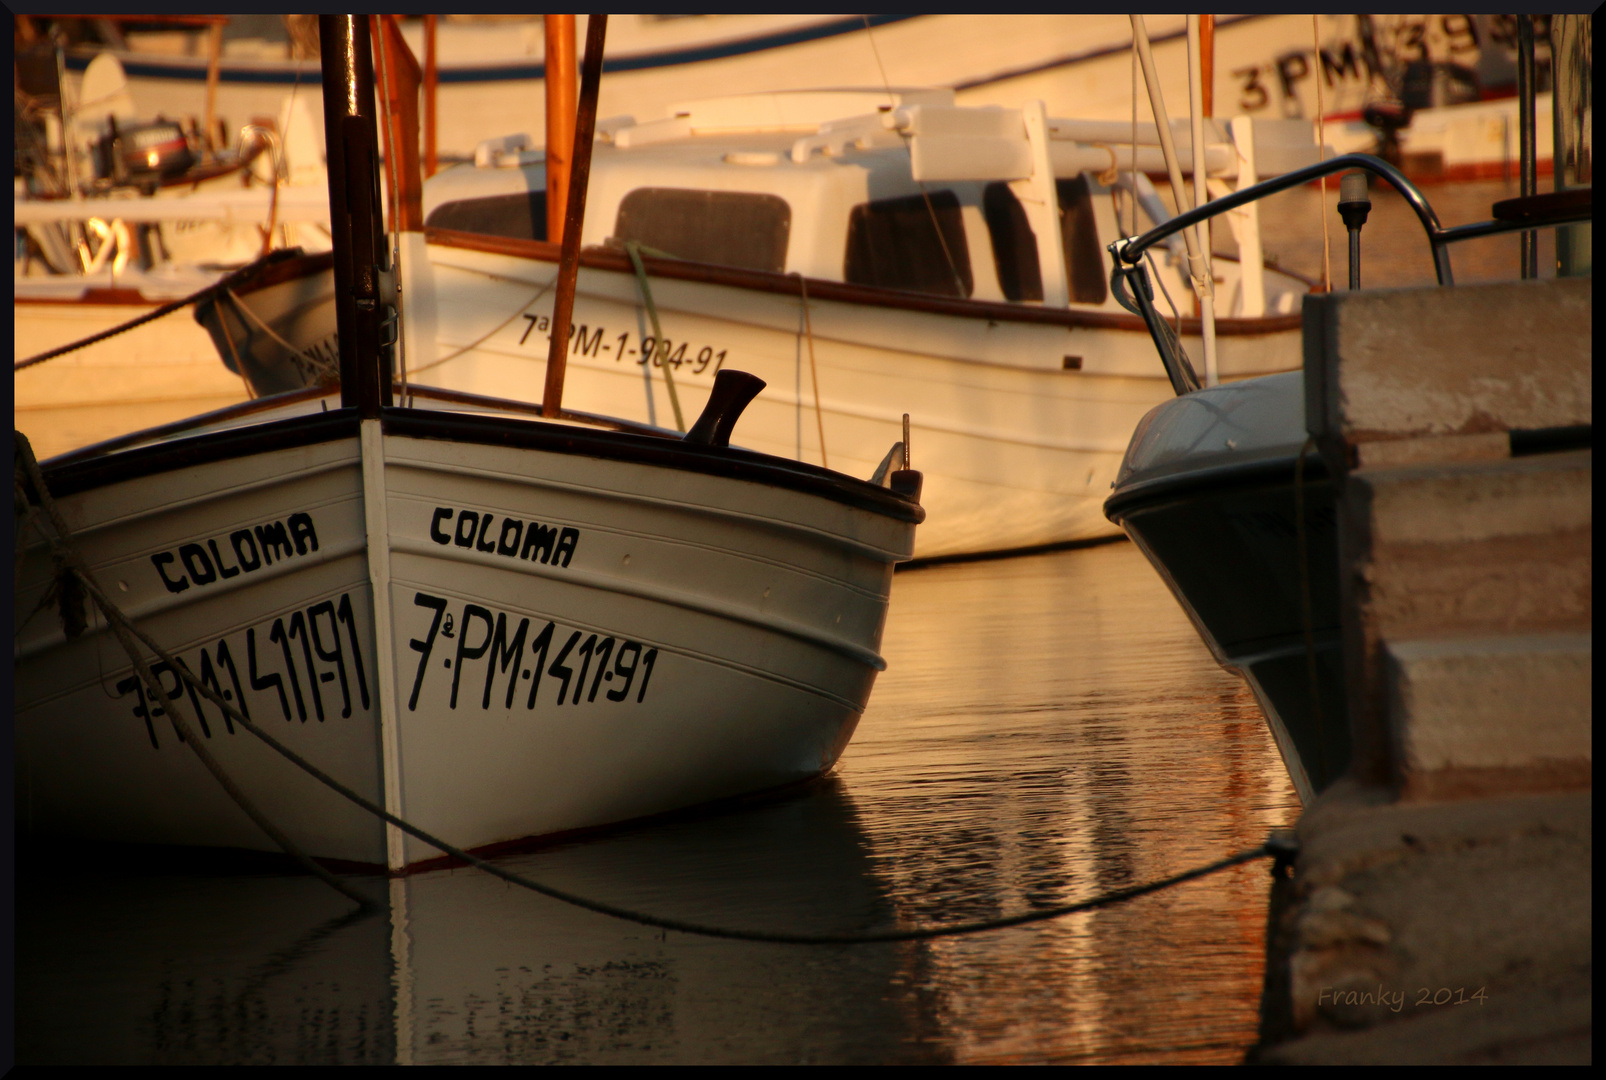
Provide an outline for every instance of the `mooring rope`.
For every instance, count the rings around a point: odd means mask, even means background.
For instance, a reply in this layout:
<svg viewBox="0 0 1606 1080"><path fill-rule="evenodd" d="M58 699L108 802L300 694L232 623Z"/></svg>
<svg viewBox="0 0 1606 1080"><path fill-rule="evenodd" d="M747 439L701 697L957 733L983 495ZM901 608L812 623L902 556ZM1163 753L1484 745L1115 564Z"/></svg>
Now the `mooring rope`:
<svg viewBox="0 0 1606 1080"><path fill-rule="evenodd" d="M1322 709L1316 650L1314 640L1314 621L1305 502L1304 464L1307 453L1315 448L1315 436L1307 436L1298 454L1295 464L1295 482L1296 522L1301 601L1301 617L1312 706L1312 715L1317 738L1317 760L1325 777L1330 776L1326 753L1326 736Z"/></svg>
<svg viewBox="0 0 1606 1080"><path fill-rule="evenodd" d="M119 325L79 340L14 363L14 371L20 371L51 359L73 352L132 330L192 304L198 303L229 289L266 263L288 257L297 249L287 249L274 252L232 272L215 282L183 298L166 303L153 310Z"/></svg>
<svg viewBox="0 0 1606 1080"><path fill-rule="evenodd" d="M254 805L201 742L175 697L168 695L138 650L129 629L132 625L103 592L71 542L71 532L48 492L28 439L19 431L14 432L16 452L55 532L55 538L42 528L38 530L50 544L60 569L79 582L107 618L108 626L127 654L154 707L160 701L181 740L189 746L235 804L288 855L309 871L363 908L374 908L374 902L351 888L317 863ZM80 606L82 599L63 584L60 589L64 621L69 638L78 636L86 629ZM152 650L163 657L162 650Z"/></svg>
<svg viewBox="0 0 1606 1080"><path fill-rule="evenodd" d="M641 255L641 246L634 240L625 241L625 248L633 267L655 337L652 359L659 360L672 408L677 430L684 433L686 429L676 387L672 378L667 343L663 337L659 317L651 291L649 282ZM647 368L650 378L650 363Z"/></svg>
<svg viewBox="0 0 1606 1080"><path fill-rule="evenodd" d="M823 426L823 415L817 375L814 340L806 282L808 278L799 272L797 276L800 287L801 302L810 359L811 378L814 392L815 408L822 461L822 467L829 468L826 452L826 444Z"/></svg>
<svg viewBox="0 0 1606 1080"><path fill-rule="evenodd" d="M185 684L219 708L227 717L331 790L371 814L450 857L514 885L581 909L654 928L728 940L794 945L849 945L903 942L972 934L1044 921L1114 905L1266 857L1276 857L1278 870L1285 866L1291 856L1288 841L1274 834L1265 844L1239 852L1206 865L1145 884L1114 890L1087 900L990 919L950 925L842 934L804 934L722 927L652 914L585 897L538 882L481 858L436 837L378 805L327 774L262 729L195 676L181 659L161 648L137 626L106 595L71 545L71 534L57 510L25 436L16 431L17 453L37 496L56 530L55 537L40 530L51 547L63 556L63 566L83 584L138 665L132 641L137 640L171 668ZM313 872L362 905L371 905L308 858ZM200 746L191 734L186 738L201 756ZM156 699L169 699L164 691Z"/></svg>

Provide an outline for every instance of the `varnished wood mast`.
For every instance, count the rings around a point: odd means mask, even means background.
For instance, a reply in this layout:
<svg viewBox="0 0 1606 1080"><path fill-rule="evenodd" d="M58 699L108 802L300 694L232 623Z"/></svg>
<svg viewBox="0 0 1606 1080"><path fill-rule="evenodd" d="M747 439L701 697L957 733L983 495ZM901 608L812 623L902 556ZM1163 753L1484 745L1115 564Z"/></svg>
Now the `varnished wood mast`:
<svg viewBox="0 0 1606 1080"><path fill-rule="evenodd" d="M395 15L370 15L379 91L385 103L382 128L389 190L392 229L398 231L419 231L423 224L421 171L417 133L419 129L418 105L422 74L417 61L404 41Z"/></svg>
<svg viewBox="0 0 1606 1080"><path fill-rule="evenodd" d="M545 94L545 160L547 207L547 239L561 244L566 216L568 187L575 144L574 137L577 114L575 36L575 16L571 14L545 14L544 19L546 74L544 82Z"/></svg>
<svg viewBox="0 0 1606 1080"><path fill-rule="evenodd" d="M591 14L588 19L588 31L581 78L580 101L574 137L558 278L541 413L548 418L560 417L567 356L567 350L580 252L580 245L590 167L607 18L606 14Z"/></svg>

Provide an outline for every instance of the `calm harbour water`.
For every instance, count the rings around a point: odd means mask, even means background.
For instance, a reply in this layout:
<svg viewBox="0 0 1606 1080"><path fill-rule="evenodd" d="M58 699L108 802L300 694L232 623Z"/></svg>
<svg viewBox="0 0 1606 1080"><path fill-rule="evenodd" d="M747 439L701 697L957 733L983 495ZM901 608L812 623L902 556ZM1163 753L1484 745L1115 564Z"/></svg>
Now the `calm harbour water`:
<svg viewBox="0 0 1606 1080"><path fill-rule="evenodd" d="M467 869L356 883L386 903L383 916L351 919L347 902L313 879L214 864L47 863L26 852L17 865L17 1060L22 1063L593 1063L1236 1062L1255 1040L1268 880L1261 862L1109 909L1017 929L927 943L849 947L754 946L656 932L568 908ZM883 649L889 663L856 736L831 778L781 799L630 829L505 860L536 879L630 907L730 926L826 932L968 920L1072 901L1179 872L1254 845L1298 816L1298 804L1255 703L1242 682L1217 667L1158 577L1129 543L918 570L898 575ZM1433 272L1418 228L1395 196L1378 193L1362 240L1367 286L1430 284ZM1270 199L1262 216L1268 250L1294 271L1321 277L1320 194L1303 188ZM1488 182L1427 189L1445 224L1486 219L1490 202L1516 194L1515 183ZM1515 236L1455 248L1461 282L1516 277ZM1333 280L1347 280L1345 233L1330 209ZM1542 233L1541 267L1553 274L1551 235Z"/></svg>
<svg viewBox="0 0 1606 1080"><path fill-rule="evenodd" d="M467 869L355 882L388 902L386 915L351 919L344 900L311 878L208 865L73 868L25 859L18 865L17 1054L18 1062L547 1063L1235 1062L1255 1039L1268 879L1264 861L1106 910L956 940L850 947L755 945L660 933L567 907ZM1259 711L1241 681L1218 668L1141 554L1126 543L898 574L884 648L889 663L856 736L831 778L780 799L620 831L505 860L526 875L622 905L725 925L825 932L968 920L1063 903L1182 871L1256 844L1299 810Z"/></svg>

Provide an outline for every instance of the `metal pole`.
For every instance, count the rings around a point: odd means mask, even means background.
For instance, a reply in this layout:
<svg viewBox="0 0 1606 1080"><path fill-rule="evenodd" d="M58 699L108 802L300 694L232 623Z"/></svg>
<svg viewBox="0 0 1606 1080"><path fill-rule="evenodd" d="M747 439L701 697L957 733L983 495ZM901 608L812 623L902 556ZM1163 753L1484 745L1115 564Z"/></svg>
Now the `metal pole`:
<svg viewBox="0 0 1606 1080"><path fill-rule="evenodd" d="M388 356L380 356L379 339L380 311L378 282L384 242L378 184L374 78L368 17L349 15L319 15L319 22L337 317L343 407L358 409L363 418L378 418L380 407L392 404Z"/></svg>
<svg viewBox="0 0 1606 1080"><path fill-rule="evenodd" d="M1203 128L1203 59L1204 53L1200 15L1187 15L1188 63L1190 86L1190 124L1195 208L1209 201L1205 163L1205 152ZM1218 384L1213 272L1209 222L1201 226L1201 256L1203 279L1195 282L1200 304L1205 386L1214 386Z"/></svg>
<svg viewBox="0 0 1606 1080"><path fill-rule="evenodd" d="M585 56L581 76L580 100L574 141L573 163L567 188L566 209L558 284L554 307L542 409L542 416L554 418L560 415L566 366L568 337L571 325L589 170L591 161L607 16L594 14L589 17Z"/></svg>
<svg viewBox="0 0 1606 1080"><path fill-rule="evenodd" d="M1349 238L1349 289L1356 290L1361 289L1360 264L1360 232L1369 214L1371 206L1367 174L1361 170L1344 174L1341 182L1338 210L1345 223Z"/></svg>
<svg viewBox="0 0 1606 1080"><path fill-rule="evenodd" d="M1152 51L1143 15L1130 15L1134 36L1134 40L1153 112L1158 136L1179 213L1189 210L1189 203L1152 55ZM1195 225L1183 230L1191 276L1197 291L1207 279L1203 266L1199 227Z"/></svg>
<svg viewBox="0 0 1606 1080"><path fill-rule="evenodd" d="M1535 47L1532 15L1518 15L1518 61L1520 172L1520 196L1526 199L1537 194L1535 91ZM1537 230L1529 230L1521 233L1521 278L1530 279L1538 276Z"/></svg>

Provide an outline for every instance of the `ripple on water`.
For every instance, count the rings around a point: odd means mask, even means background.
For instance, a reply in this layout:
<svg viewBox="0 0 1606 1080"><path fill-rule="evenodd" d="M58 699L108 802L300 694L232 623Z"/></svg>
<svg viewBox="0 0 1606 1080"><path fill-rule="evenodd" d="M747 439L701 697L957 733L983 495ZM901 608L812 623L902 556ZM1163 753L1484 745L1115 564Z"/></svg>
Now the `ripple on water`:
<svg viewBox="0 0 1606 1080"><path fill-rule="evenodd" d="M1234 1062L1255 1037L1267 880L1259 863L1117 907L983 936L861 948L756 945L663 934L574 910L466 869L362 884L388 900L386 917L342 922L342 902L314 880L257 871L23 861L17 894L19 1061L153 1062L794 1062ZM1241 682L1218 668L1139 552L1124 544L898 574L883 648L890 664L834 776L781 799L670 820L507 859L510 866L561 887L660 913L735 926L838 931L983 918L1070 901L1175 873L1253 845L1295 816L1298 806L1257 708Z"/></svg>

